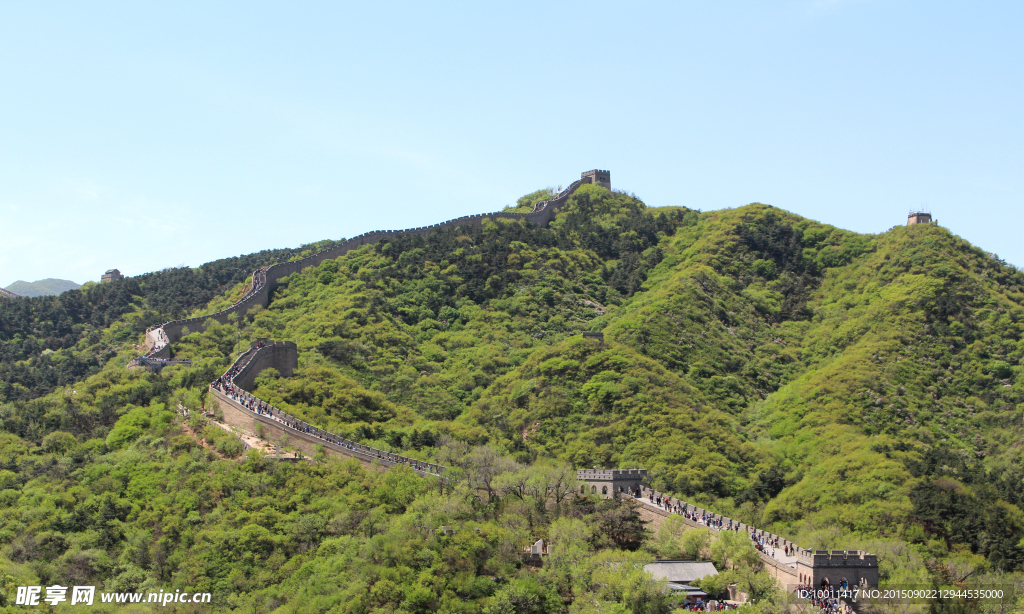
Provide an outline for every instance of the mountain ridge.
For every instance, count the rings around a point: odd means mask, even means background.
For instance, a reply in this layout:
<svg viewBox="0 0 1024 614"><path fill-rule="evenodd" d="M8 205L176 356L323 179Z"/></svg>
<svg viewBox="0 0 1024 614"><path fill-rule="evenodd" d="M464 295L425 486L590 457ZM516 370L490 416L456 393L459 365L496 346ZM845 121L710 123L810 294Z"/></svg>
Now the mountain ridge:
<svg viewBox="0 0 1024 614"><path fill-rule="evenodd" d="M83 573L99 582L152 582L172 578L183 590L212 585L255 599L286 599L280 586L306 593L305 579L331 570L333 589L314 583L342 612L426 607L463 600L466 611L482 611L512 594L552 595L558 611L619 581L594 575L588 566L627 556L683 558L670 534L642 537L627 510L580 499L554 507L530 494L552 466L644 467L656 490L788 537L808 548L860 548L877 554L885 585L947 584L949 570L970 570L972 583L1004 575L1017 583L1024 563L1024 514L1020 513L1024 276L935 224L860 235L757 203L731 210L700 212L685 207L651 208L638 199L586 185L570 197L548 226L498 219L417 235L392 234L281 278L265 306L187 332L168 351L192 367L167 367L160 373L129 372L124 366L147 321L146 302L116 319L105 334L121 352L75 386L37 399L5 400L0 458L13 470L0 476L25 493L4 495L22 509L52 500L53 519L39 519L27 529L16 519L0 519L6 550L37 570L30 573ZM300 361L293 377L266 370L255 379L254 393L290 415L365 446L453 468L451 489L408 481L412 476L394 468L378 479L342 462L279 467L250 455L236 463L210 460L193 450L168 407L198 409L211 402L205 391L233 362L233 355L263 337L295 342ZM564 546L565 558L526 572L515 553L541 536ZM252 280L241 278L190 315L219 311L251 293ZM74 572L84 554L78 543L112 562ZM243 453L220 433L203 436L227 457ZM61 480L74 480L74 503L59 498ZM585 331L604 331L605 345L580 336ZM458 554L447 545L473 545L475 554Z"/></svg>
<svg viewBox="0 0 1024 614"><path fill-rule="evenodd" d="M5 288L5 290L24 297L33 297L58 295L66 291L80 288L81 284L66 280L51 278L47 278L33 282L27 282L20 280L16 281Z"/></svg>

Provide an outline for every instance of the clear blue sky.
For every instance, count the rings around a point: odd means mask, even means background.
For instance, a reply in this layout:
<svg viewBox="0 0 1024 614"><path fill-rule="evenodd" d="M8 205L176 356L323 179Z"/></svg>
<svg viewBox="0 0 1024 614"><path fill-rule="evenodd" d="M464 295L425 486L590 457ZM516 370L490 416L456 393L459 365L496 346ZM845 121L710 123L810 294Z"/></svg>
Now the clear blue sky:
<svg viewBox="0 0 1024 614"><path fill-rule="evenodd" d="M0 286L47 277L95 281L109 267L131 274L374 230L405 228L498 209L533 189L569 183L591 167L611 169L613 186L633 191L651 206L684 205L705 210L763 202L851 230L876 233L905 222L907 210L926 204L945 227L1017 265L1024 265L1024 2L781 1L777 2L241 3L0 3Z"/></svg>

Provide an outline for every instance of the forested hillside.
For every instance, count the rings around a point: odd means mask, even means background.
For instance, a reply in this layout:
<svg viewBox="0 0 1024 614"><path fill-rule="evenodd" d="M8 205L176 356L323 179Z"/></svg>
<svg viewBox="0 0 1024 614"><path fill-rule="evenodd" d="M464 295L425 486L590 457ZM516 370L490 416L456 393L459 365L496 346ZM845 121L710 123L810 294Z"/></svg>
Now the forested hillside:
<svg viewBox="0 0 1024 614"><path fill-rule="evenodd" d="M254 268L308 254L333 243L325 241L295 249L266 250L258 253L206 263L198 269L175 268L102 284L88 283L79 289L64 292L57 296L43 296L13 300L0 300L0 401L28 400L79 380L95 372L129 342L135 341L147 327L158 322L187 315L193 310L205 307L211 300L244 281Z"/></svg>
<svg viewBox="0 0 1024 614"><path fill-rule="evenodd" d="M48 278L33 282L17 281L6 287L5 290L12 292L22 297L33 297L53 295L58 295L65 291L80 288L80 284L67 280Z"/></svg>
<svg viewBox="0 0 1024 614"><path fill-rule="evenodd" d="M664 612L670 600L640 570L654 556L683 556L669 535L645 535L631 503L567 496L572 467L645 467L654 487L817 548L863 548L879 553L884 581L922 584L983 581L1020 582L1024 571L1024 365L1024 274L936 225L900 226L878 235L858 235L758 204L710 213L679 207L651 208L634 196L581 186L548 228L500 219L472 227L382 241L291 276L252 317L187 335L173 350L194 364L150 374L123 368L146 326L187 313L208 313L231 302L254 267L295 256L298 250L271 252L31 300L0 301L3 401L0 411L0 541L8 586L30 581L94 583L122 591L156 587L216 591L222 609L360 612ZM448 483L428 482L400 469L380 473L338 462L286 465L232 448L193 417L189 426L174 409L203 407L207 384L224 372L238 351L260 337L297 342L301 366L290 379L268 370L258 379L255 395L309 422L363 443L452 467ZM707 549L716 560L747 561L732 572L746 590L764 595L766 612L783 607L768 591L747 543ZM523 567L522 548L542 536L559 545L539 573ZM582 331L603 331L605 344L580 337ZM520 200L522 208L548 195L543 189Z"/></svg>

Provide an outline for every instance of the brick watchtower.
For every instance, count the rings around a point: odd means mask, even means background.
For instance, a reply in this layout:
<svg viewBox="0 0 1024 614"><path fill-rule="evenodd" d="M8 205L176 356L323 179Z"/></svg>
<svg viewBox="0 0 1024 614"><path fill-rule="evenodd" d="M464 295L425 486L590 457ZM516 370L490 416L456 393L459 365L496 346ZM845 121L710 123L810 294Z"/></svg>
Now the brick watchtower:
<svg viewBox="0 0 1024 614"><path fill-rule="evenodd" d="M932 217L930 213L918 211L911 211L908 215L907 225L932 223Z"/></svg>
<svg viewBox="0 0 1024 614"><path fill-rule="evenodd" d="M111 269L106 271L101 277L101 282L109 282L124 279L124 277L118 269Z"/></svg>
<svg viewBox="0 0 1024 614"><path fill-rule="evenodd" d="M595 184L605 188L611 191L610 176L610 171L606 170L596 170L596 169L581 173L581 182Z"/></svg>
<svg viewBox="0 0 1024 614"><path fill-rule="evenodd" d="M639 495L641 485L647 476L647 471L642 469L596 469L577 469L577 479L586 484L580 486L582 495L588 489L595 494L600 494L607 498L612 497L615 493L632 496Z"/></svg>
<svg viewBox="0 0 1024 614"><path fill-rule="evenodd" d="M836 586L844 576L850 585L877 588L879 579L877 558L875 554L854 550L849 551L825 550L806 551L800 550L798 554L796 571L798 580L801 585L820 586L823 579L827 578L831 586Z"/></svg>

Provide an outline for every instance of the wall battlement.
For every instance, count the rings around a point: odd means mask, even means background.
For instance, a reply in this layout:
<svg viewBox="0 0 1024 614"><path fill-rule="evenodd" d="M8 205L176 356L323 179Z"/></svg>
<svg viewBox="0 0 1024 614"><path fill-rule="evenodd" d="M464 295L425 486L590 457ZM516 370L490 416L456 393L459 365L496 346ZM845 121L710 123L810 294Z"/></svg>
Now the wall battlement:
<svg viewBox="0 0 1024 614"><path fill-rule="evenodd" d="M270 294L280 285L280 280L289 275L319 264L328 259L334 259L362 246L375 243L382 239L404 234L425 236L435 231L464 226L481 226L489 219L502 219L523 220L545 227L554 217L559 208L582 184L592 182L581 179L573 183L553 198L537 204L531 213L494 212L464 216L433 225L402 230L378 230L365 233L302 259L271 265L254 272L252 289L235 304L219 312L209 315L166 322L158 327L165 333L168 341L167 345L160 349L160 358L171 358L170 344L180 340L187 329L189 333L203 331L212 322L225 324L232 313L244 315L257 306L265 307L269 305ZM588 173L608 173L608 171L588 171Z"/></svg>
<svg viewBox="0 0 1024 614"><path fill-rule="evenodd" d="M581 181L588 183L595 184L605 188L611 191L610 175L610 171L595 169L581 173Z"/></svg>
<svg viewBox="0 0 1024 614"><path fill-rule="evenodd" d="M785 563L763 552L758 552L763 563L771 567L771 573L784 589L793 590L796 585L817 585L827 577L833 584L845 577L851 585L878 587L878 568L877 555L856 550L804 550L790 540L702 508L652 490L645 484L640 487L639 495L644 498L662 499L661 507L645 506L649 511L659 515L670 516L681 511L689 511L697 520L706 517L712 520L714 525L721 520L721 530L732 530L763 539L770 544L779 543L774 548L777 552L787 546L796 551L795 562ZM703 524L686 519L684 523L694 528L704 528Z"/></svg>
<svg viewBox="0 0 1024 614"><path fill-rule="evenodd" d="M224 376L209 386L209 391L224 413L225 421L232 426L258 431L257 424L272 432L274 441L287 440L311 457L319 446L333 454L353 457L367 464L376 463L385 466L405 465L421 476L440 476L445 467L366 446L306 423L261 400L249 393L257 375L266 368L276 368L283 376L291 376L297 365L297 346L292 342L277 342L261 339L252 343L250 349L239 355Z"/></svg>
<svg viewBox="0 0 1024 614"><path fill-rule="evenodd" d="M799 551L798 556L799 561L807 565L815 567L838 567L861 566L877 566L877 555L855 550L844 551L838 550L816 550L814 551Z"/></svg>
<svg viewBox="0 0 1024 614"><path fill-rule="evenodd" d="M593 480L643 479L647 477L647 471L643 469L582 469L577 471L577 478L584 481Z"/></svg>
<svg viewBox="0 0 1024 614"><path fill-rule="evenodd" d="M932 216L930 212L914 211L908 212L908 218L907 225L924 224L930 224L932 221Z"/></svg>

